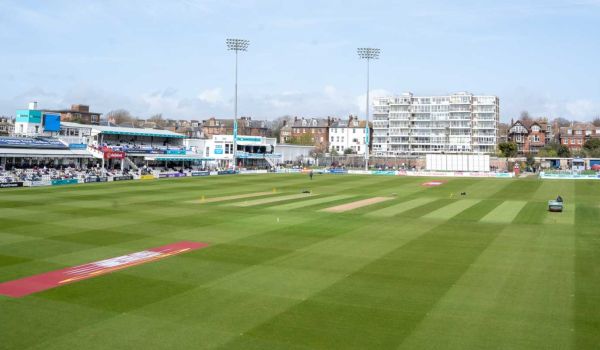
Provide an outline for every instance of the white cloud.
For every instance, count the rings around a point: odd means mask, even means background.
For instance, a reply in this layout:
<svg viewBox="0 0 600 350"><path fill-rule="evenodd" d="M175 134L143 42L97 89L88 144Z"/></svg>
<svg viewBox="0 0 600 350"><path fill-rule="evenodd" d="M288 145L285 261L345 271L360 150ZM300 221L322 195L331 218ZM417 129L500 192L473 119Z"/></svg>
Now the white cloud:
<svg viewBox="0 0 600 350"><path fill-rule="evenodd" d="M600 104L594 102L594 101L586 99L577 99L579 100L570 101L565 104L565 108L568 113L575 118L581 119L582 118L588 118L596 115L600 115Z"/></svg>
<svg viewBox="0 0 600 350"><path fill-rule="evenodd" d="M222 89L220 88L215 88L211 89L208 89L203 91L198 94L198 98L200 101L208 103L212 105L216 105L222 103L224 100L222 93Z"/></svg>

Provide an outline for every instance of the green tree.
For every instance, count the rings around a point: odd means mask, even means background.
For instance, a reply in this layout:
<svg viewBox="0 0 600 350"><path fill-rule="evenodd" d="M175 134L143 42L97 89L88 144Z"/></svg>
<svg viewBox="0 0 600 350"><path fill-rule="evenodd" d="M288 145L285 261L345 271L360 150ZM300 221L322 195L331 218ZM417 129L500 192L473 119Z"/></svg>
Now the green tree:
<svg viewBox="0 0 600 350"><path fill-rule="evenodd" d="M516 143L512 142L503 142L498 145L498 147L504 157L513 157L517 155L518 148Z"/></svg>
<svg viewBox="0 0 600 350"><path fill-rule="evenodd" d="M344 151L344 155L347 155L352 154L355 152L350 148L346 148Z"/></svg>
<svg viewBox="0 0 600 350"><path fill-rule="evenodd" d="M527 166L532 167L535 163L535 159L533 155L534 154L528 153L526 156L526 162Z"/></svg>
<svg viewBox="0 0 600 350"><path fill-rule="evenodd" d="M557 155L562 158L569 158L571 155L570 149L565 145L560 145L557 150Z"/></svg>
<svg viewBox="0 0 600 350"><path fill-rule="evenodd" d="M546 146L538 152L538 156L541 157L557 157L558 155L556 150L551 147Z"/></svg>
<svg viewBox="0 0 600 350"><path fill-rule="evenodd" d="M587 151L592 151L600 149L600 139L589 139L584 143L583 148Z"/></svg>

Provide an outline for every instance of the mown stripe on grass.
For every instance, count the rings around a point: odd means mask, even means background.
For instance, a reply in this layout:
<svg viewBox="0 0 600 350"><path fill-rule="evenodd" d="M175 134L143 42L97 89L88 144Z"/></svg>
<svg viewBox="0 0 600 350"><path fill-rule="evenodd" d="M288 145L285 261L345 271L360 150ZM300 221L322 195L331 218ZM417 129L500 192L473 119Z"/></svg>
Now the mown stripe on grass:
<svg viewBox="0 0 600 350"><path fill-rule="evenodd" d="M598 292L598 281L600 281L600 241L600 232L596 225L580 224L576 223L575 235L576 239L575 274L575 349L597 349L600 342L600 296ZM577 220L583 219L583 215L594 215L593 219L598 223L598 210L580 210L580 205L577 208Z"/></svg>
<svg viewBox="0 0 600 350"><path fill-rule="evenodd" d="M320 198L310 199L298 202L289 203L272 207L271 209L278 210L286 210L297 209L315 205L320 204L332 202L334 201L346 199L352 197L352 195L337 195L333 196L325 197Z"/></svg>
<svg viewBox="0 0 600 350"><path fill-rule="evenodd" d="M287 195L268 198L241 202L231 204L234 206L243 207L255 206L272 203L289 200L311 197L316 195L301 193L299 194Z"/></svg>
<svg viewBox="0 0 600 350"><path fill-rule="evenodd" d="M395 349L413 330L436 304L494 239L501 227L497 225L484 226L477 235L469 231L469 226L462 224L446 224L438 226L390 252L339 281L328 288L247 332L228 345L242 347L246 339L256 339L295 345L299 347L318 349Z"/></svg>
<svg viewBox="0 0 600 350"><path fill-rule="evenodd" d="M503 201L484 199L482 201L458 214L451 219L452 220L476 222L486 215L498 206Z"/></svg>
<svg viewBox="0 0 600 350"><path fill-rule="evenodd" d="M426 204L432 202L436 200L436 198L421 197L407 201L390 206L367 213L366 215L372 216L383 217L391 217L409 210Z"/></svg>
<svg viewBox="0 0 600 350"><path fill-rule="evenodd" d="M342 204L336 206L323 209L321 211L325 212L334 213L340 213L349 211L375 204L394 199L391 197L373 197L353 202Z"/></svg>
<svg viewBox="0 0 600 350"><path fill-rule="evenodd" d="M465 210L480 202L480 200L476 199L464 199L462 200L458 200L444 207L438 209L423 216L424 219L436 219L447 220L451 218Z"/></svg>
<svg viewBox="0 0 600 350"><path fill-rule="evenodd" d="M275 194L274 192L270 192L264 191L266 192L259 192L243 194L226 196L207 198L202 198L195 200L185 202L187 203L198 204L205 203L209 203L227 201L239 199L249 198L262 196L266 196Z"/></svg>
<svg viewBox="0 0 600 350"><path fill-rule="evenodd" d="M507 225L503 230L471 265L465 273L441 299L412 333L402 344L401 349L437 348L442 349L475 349L492 348L515 349L547 348L568 349L572 347L574 277L573 272L574 238L571 231L560 227L554 227L543 232L534 226L521 227L518 231Z"/></svg>
<svg viewBox="0 0 600 350"><path fill-rule="evenodd" d="M511 223L518 214L527 203L526 201L515 201L511 200L509 201L505 201L481 219L480 222L487 223Z"/></svg>
<svg viewBox="0 0 600 350"><path fill-rule="evenodd" d="M539 224L543 223L545 217L548 209L547 202L528 202L521 210L511 223L516 224Z"/></svg>
<svg viewBox="0 0 600 350"><path fill-rule="evenodd" d="M573 225L575 220L576 204L573 202L563 204L563 212L554 212L546 211L546 216L544 219L544 224L548 224L553 225L553 224L568 225Z"/></svg>

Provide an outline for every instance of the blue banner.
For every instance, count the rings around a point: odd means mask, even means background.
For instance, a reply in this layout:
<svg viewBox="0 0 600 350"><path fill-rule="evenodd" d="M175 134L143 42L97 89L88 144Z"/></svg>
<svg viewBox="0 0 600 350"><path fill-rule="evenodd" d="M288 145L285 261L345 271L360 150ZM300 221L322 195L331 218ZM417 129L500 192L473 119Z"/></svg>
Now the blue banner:
<svg viewBox="0 0 600 350"><path fill-rule="evenodd" d="M67 149L67 146L57 139L47 138L26 138L4 137L0 137L0 147L9 148L27 148L50 149Z"/></svg>
<svg viewBox="0 0 600 350"><path fill-rule="evenodd" d="M79 180L75 179L54 179L56 180L52 180L51 183L53 186L56 185L62 185L73 184L77 184Z"/></svg>
<svg viewBox="0 0 600 350"><path fill-rule="evenodd" d="M179 149L172 150L168 149L170 150L166 150L165 154L174 154L185 155L187 151Z"/></svg>
<svg viewBox="0 0 600 350"><path fill-rule="evenodd" d="M379 170L381 171L372 171L371 173L374 175L396 175L396 171L383 171Z"/></svg>
<svg viewBox="0 0 600 350"><path fill-rule="evenodd" d="M47 131L52 132L56 132L60 131L60 125L61 127L60 119L60 115L50 114L45 114L44 117L44 130Z"/></svg>
<svg viewBox="0 0 600 350"><path fill-rule="evenodd" d="M218 175L230 175L238 173L236 172L238 171L230 170L226 170L222 171L218 171Z"/></svg>
<svg viewBox="0 0 600 350"><path fill-rule="evenodd" d="M191 172L191 176L209 176L210 174L210 172L208 171L193 171L195 172Z"/></svg>

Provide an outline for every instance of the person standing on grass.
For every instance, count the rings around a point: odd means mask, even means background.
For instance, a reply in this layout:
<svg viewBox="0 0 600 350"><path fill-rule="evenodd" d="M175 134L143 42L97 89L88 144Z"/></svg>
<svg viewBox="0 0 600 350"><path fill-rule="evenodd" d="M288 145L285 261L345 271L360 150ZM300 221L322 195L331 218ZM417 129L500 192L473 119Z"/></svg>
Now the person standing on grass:
<svg viewBox="0 0 600 350"><path fill-rule="evenodd" d="M311 181L313 178L313 170L310 170L309 175Z"/></svg>

